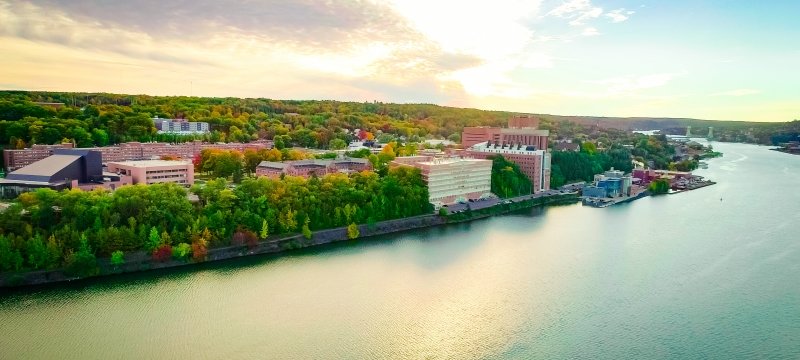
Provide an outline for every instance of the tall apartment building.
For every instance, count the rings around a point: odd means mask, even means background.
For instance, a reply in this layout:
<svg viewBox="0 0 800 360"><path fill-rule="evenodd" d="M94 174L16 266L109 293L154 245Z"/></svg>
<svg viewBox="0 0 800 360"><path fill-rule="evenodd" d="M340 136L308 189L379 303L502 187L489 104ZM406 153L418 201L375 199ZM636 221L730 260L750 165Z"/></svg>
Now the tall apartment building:
<svg viewBox="0 0 800 360"><path fill-rule="evenodd" d="M191 159L205 149L218 149L243 151L247 149L258 150L272 148L272 141L267 141L248 143L205 143L198 140L190 142L174 144L154 142L150 143L130 142L111 146L103 147L86 148L86 150L92 150L100 152L102 156L102 162L142 160L158 159L163 156L173 156L184 159ZM52 155L55 149L66 148L72 148L72 143L52 145L33 145L30 149L10 150L3 150L5 164L7 171L13 171Z"/></svg>
<svg viewBox="0 0 800 360"><path fill-rule="evenodd" d="M539 150L535 145L509 144L505 144L484 142L473 146L468 149L464 152L469 156L477 158L487 159L497 155L501 155L506 159L518 165L523 173L531 180L533 193L549 190L550 186L550 169L551 161L550 156L545 150Z"/></svg>
<svg viewBox="0 0 800 360"><path fill-rule="evenodd" d="M107 163L107 172L130 176L134 184L148 184L146 185L171 182L187 186L194 184L194 167L192 163L188 161L142 160L144 161L133 161L113 162Z"/></svg>
<svg viewBox="0 0 800 360"><path fill-rule="evenodd" d="M402 157L398 157L393 161L393 165L413 166L421 169L423 180L427 183L429 194L429 201L437 208L446 205L453 204L459 201L466 201L491 195L491 175L492 161L483 159L461 158L430 158L426 160L421 157L414 157L408 161Z"/></svg>
<svg viewBox="0 0 800 360"><path fill-rule="evenodd" d="M183 119L173 119L153 118L154 124L159 133L189 134L197 134L208 133L210 130L208 122L189 122Z"/></svg>

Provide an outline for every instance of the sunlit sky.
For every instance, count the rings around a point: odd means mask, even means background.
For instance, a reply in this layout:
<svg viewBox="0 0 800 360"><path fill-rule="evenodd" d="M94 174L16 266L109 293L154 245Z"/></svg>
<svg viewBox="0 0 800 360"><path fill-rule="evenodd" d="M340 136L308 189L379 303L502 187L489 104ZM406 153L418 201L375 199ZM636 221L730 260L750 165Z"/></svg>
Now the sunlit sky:
<svg viewBox="0 0 800 360"><path fill-rule="evenodd" d="M438 1L434 0L345 1L273 0L12 1L0 0L0 89L109 92L135 94L258 97L278 99L329 99L354 101L419 102L461 107L569 115L687 117L724 120L781 121L800 119L800 25L796 17L800 10L800 1L674 0L665 1L547 0Z"/></svg>

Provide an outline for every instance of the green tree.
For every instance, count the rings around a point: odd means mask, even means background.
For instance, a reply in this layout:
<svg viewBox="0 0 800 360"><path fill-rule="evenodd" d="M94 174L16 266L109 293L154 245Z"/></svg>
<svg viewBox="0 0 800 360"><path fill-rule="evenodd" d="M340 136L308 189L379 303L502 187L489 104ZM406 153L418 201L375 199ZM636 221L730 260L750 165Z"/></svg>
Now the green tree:
<svg viewBox="0 0 800 360"><path fill-rule="evenodd" d="M31 239L27 243L27 256L28 264L34 269L41 269L47 267L50 261L48 252L47 248L39 234L37 234Z"/></svg>
<svg viewBox="0 0 800 360"><path fill-rule="evenodd" d="M332 150L339 150L344 149L347 147L347 143L343 140L338 138L333 138L329 143L329 148Z"/></svg>
<svg viewBox="0 0 800 360"><path fill-rule="evenodd" d="M124 252L120 250L116 250L111 254L111 258L110 260L112 265L116 268L118 268L125 263L124 254Z"/></svg>
<svg viewBox="0 0 800 360"><path fill-rule="evenodd" d="M311 231L309 226L310 220L308 216L306 216L302 229L302 233L306 239L311 239L312 235L312 231Z"/></svg>
<svg viewBox="0 0 800 360"><path fill-rule="evenodd" d="M7 237L0 235L0 270L7 271L18 271L22 269L23 264L23 260L22 256L18 250L14 249L11 242Z"/></svg>
<svg viewBox="0 0 800 360"><path fill-rule="evenodd" d="M259 233L259 235L261 239L265 239L269 236L269 232L268 223L266 219L265 218L262 222L261 229Z"/></svg>
<svg viewBox="0 0 800 360"><path fill-rule="evenodd" d="M146 250L150 251L154 251L156 249L161 245L162 241L157 229L154 225L149 232L149 233L147 245Z"/></svg>
<svg viewBox="0 0 800 360"><path fill-rule="evenodd" d="M80 241L80 245L77 252L71 253L66 260L66 272L71 275L82 277L95 276L99 270L97 266L96 258L89 245L85 234L81 234Z"/></svg>
<svg viewBox="0 0 800 360"><path fill-rule="evenodd" d="M348 239L355 239L359 237L360 233L358 226L354 223L352 223L347 227L347 231Z"/></svg>

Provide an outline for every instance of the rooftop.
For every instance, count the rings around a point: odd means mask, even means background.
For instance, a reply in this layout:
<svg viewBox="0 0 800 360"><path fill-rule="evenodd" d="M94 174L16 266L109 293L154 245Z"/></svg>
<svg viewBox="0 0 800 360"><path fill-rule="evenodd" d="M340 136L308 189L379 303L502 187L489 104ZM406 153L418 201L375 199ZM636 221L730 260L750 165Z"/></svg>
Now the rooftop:
<svg viewBox="0 0 800 360"><path fill-rule="evenodd" d="M187 161L169 160L142 160L140 161L131 161L111 162L108 164L116 164L125 166L142 167L142 168L147 167L170 166L186 165L191 163Z"/></svg>
<svg viewBox="0 0 800 360"><path fill-rule="evenodd" d="M70 155L63 154L59 155L52 155L44 159L40 160L9 173L6 178L9 180L41 181L46 183L58 172L70 164L81 159L81 155Z"/></svg>

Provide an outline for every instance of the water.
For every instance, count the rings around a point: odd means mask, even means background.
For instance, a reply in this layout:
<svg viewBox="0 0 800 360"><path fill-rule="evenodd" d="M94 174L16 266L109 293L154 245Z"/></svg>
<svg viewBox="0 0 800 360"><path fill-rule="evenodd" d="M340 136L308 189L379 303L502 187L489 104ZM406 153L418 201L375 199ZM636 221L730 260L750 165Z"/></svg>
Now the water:
<svg viewBox="0 0 800 360"><path fill-rule="evenodd" d="M697 171L720 184L683 194L648 198L602 210L574 205L536 210L464 224L299 252L283 257L260 257L167 272L138 274L75 284L8 293L0 297L0 359L171 359L226 358L318 359L579 358L800 358L800 213L798 183L800 158L750 145L714 143L726 157L709 161L709 169Z"/></svg>

